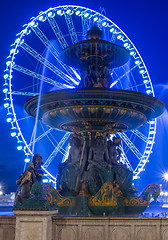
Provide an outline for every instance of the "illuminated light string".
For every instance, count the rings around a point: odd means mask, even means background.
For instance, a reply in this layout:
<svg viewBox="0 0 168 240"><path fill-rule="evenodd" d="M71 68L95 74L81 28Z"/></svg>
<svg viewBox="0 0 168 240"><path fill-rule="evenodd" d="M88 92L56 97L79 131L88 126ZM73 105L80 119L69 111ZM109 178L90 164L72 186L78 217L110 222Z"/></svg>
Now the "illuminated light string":
<svg viewBox="0 0 168 240"><path fill-rule="evenodd" d="M40 12L38 16L31 18L31 22L25 25L23 30L17 35L15 42L11 46L10 54L6 63L6 67L4 76L5 82L4 86L3 91L5 95L4 104L7 110L8 120L11 124L15 123L18 132L17 137L19 144L22 142L25 146L23 149L26 155L25 147L29 153L29 154L33 154L32 153L23 135L19 126L18 121L16 118L16 114L14 109L12 95L13 95L11 87L12 72L15 65L14 61L15 57L19 52L18 47L23 45L24 41L23 37L27 35L31 34L31 29L32 27L36 28L38 25L38 21L44 22L49 18L54 18L56 14L62 17L65 13L70 17L74 12L76 16L83 17L87 19L93 18L94 21L102 24L107 30L108 27L110 34L116 34L118 40L122 41L124 47L130 51L130 55L135 59L135 65L133 68L137 66L139 67L139 74L144 78L143 83L146 89L146 93L154 96L153 87L148 72L144 63L139 53L132 42L124 32L114 23L106 17L99 13L90 9L83 7L71 5L65 5L49 9L44 12ZM154 121L154 131L149 130L148 138L153 140L148 141L147 145L141 160L145 164L146 160L149 156L153 145L156 129L156 121ZM78 85L80 81L81 77L76 70L72 68L72 72L74 73L75 79L69 75L66 76L76 85ZM137 169L136 176L137 178L144 166L140 161L138 168ZM64 84L65 87L70 88L75 88L72 85ZM117 84L120 79L117 80L111 84L111 87ZM13 136L15 135L14 130L16 129L12 129ZM131 69L127 72L130 73ZM35 137L35 130L34 135ZM9 111L12 110L12 112Z"/></svg>

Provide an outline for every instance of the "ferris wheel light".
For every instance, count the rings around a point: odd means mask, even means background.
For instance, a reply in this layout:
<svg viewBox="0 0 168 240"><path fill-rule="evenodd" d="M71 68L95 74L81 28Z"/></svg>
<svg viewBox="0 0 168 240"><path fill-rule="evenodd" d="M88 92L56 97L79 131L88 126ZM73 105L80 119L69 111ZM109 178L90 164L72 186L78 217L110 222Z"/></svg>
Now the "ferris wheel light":
<svg viewBox="0 0 168 240"><path fill-rule="evenodd" d="M131 51L130 54L132 56L136 53L133 51Z"/></svg>
<svg viewBox="0 0 168 240"><path fill-rule="evenodd" d="M51 11L49 12L48 13L48 17L52 18L55 17L55 13Z"/></svg>
<svg viewBox="0 0 168 240"><path fill-rule="evenodd" d="M89 13L87 12L86 13L85 11L84 16L86 19L89 15Z"/></svg>
<svg viewBox="0 0 168 240"><path fill-rule="evenodd" d="M103 23L102 21L102 26L106 26L107 24L107 22L105 20Z"/></svg>
<svg viewBox="0 0 168 240"><path fill-rule="evenodd" d="M145 70L143 69L139 71L140 74L144 74L145 72Z"/></svg>
<svg viewBox="0 0 168 240"><path fill-rule="evenodd" d="M113 28L114 27L110 28L110 31L111 33L114 32L115 29Z"/></svg>
<svg viewBox="0 0 168 240"><path fill-rule="evenodd" d="M38 22L33 21L29 23L29 26L32 27L37 27L38 26Z"/></svg>
<svg viewBox="0 0 168 240"><path fill-rule="evenodd" d="M29 163L30 162L30 158L25 158L24 162L25 160L25 163Z"/></svg>
<svg viewBox="0 0 168 240"><path fill-rule="evenodd" d="M146 79L142 81L144 82L142 83L146 84L150 81L147 79Z"/></svg>
<svg viewBox="0 0 168 240"><path fill-rule="evenodd" d="M42 182L44 183L48 183L48 179L43 179Z"/></svg>
<svg viewBox="0 0 168 240"><path fill-rule="evenodd" d="M42 15L40 16L39 17L39 21L44 22L45 22L47 18L45 17L47 16Z"/></svg>
<svg viewBox="0 0 168 240"><path fill-rule="evenodd" d="M7 103L4 103L4 108L8 108L10 106L9 102L5 102Z"/></svg>
<svg viewBox="0 0 168 240"><path fill-rule="evenodd" d="M98 17L96 15L93 19L94 22L98 21Z"/></svg>
<svg viewBox="0 0 168 240"><path fill-rule="evenodd" d="M58 15L62 16L64 13L60 8L57 12L57 16Z"/></svg>
<svg viewBox="0 0 168 240"><path fill-rule="evenodd" d="M118 35L117 38L118 39L120 40L122 37L122 35Z"/></svg>
<svg viewBox="0 0 168 240"><path fill-rule="evenodd" d="M12 62L11 61L7 61L6 64L6 66L10 66Z"/></svg>
<svg viewBox="0 0 168 240"><path fill-rule="evenodd" d="M5 80L9 78L9 74L5 74L4 77Z"/></svg>
<svg viewBox="0 0 168 240"><path fill-rule="evenodd" d="M4 108L8 108L10 106L10 102L9 98L5 98L4 101L5 101L4 106Z"/></svg>
<svg viewBox="0 0 168 240"><path fill-rule="evenodd" d="M150 90L146 90L147 95L148 94L151 94L153 92Z"/></svg>
<svg viewBox="0 0 168 240"><path fill-rule="evenodd" d="M80 16L81 12L80 10L76 10L75 14L78 16Z"/></svg>
<svg viewBox="0 0 168 240"><path fill-rule="evenodd" d="M135 63L136 65L140 64L140 60L136 60Z"/></svg>
<svg viewBox="0 0 168 240"><path fill-rule="evenodd" d="M14 137L16 137L17 133L17 131L16 127L14 127L10 130L13 130L11 132L11 136Z"/></svg>
<svg viewBox="0 0 168 240"><path fill-rule="evenodd" d="M3 84L4 89L3 87L3 93L7 93L9 91L8 84L9 83L7 83Z"/></svg>
<svg viewBox="0 0 168 240"><path fill-rule="evenodd" d="M11 49L10 52L10 54L13 54L15 51L15 49Z"/></svg>
<svg viewBox="0 0 168 240"><path fill-rule="evenodd" d="M9 112L8 114L7 112L7 119L6 120L8 123L12 121L13 117L13 114Z"/></svg>
<svg viewBox="0 0 168 240"><path fill-rule="evenodd" d="M23 149L23 142L19 140L17 143L18 143L17 150L19 150L19 151Z"/></svg>
<svg viewBox="0 0 168 240"><path fill-rule="evenodd" d="M124 42L124 47L126 47L130 44L127 42L125 44Z"/></svg>
<svg viewBox="0 0 168 240"><path fill-rule="evenodd" d="M68 15L72 15L73 13L74 12L70 9L67 9L66 12Z"/></svg>

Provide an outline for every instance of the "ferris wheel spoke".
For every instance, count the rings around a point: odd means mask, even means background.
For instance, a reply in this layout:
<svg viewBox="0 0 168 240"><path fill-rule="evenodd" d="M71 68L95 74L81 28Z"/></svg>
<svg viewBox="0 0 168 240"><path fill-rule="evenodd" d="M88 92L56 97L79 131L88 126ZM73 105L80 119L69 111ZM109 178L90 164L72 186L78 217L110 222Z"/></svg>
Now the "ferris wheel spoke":
<svg viewBox="0 0 168 240"><path fill-rule="evenodd" d="M133 169L125 153L124 152L123 148L121 146L120 148L122 152L121 154L122 160L130 170L131 171L133 172Z"/></svg>
<svg viewBox="0 0 168 240"><path fill-rule="evenodd" d="M50 155L46 161L43 166L46 168L48 167L57 154L60 150L60 149L64 144L69 137L70 133L69 132L64 135L64 136L53 151Z"/></svg>
<svg viewBox="0 0 168 240"><path fill-rule="evenodd" d="M34 27L31 27L31 28L33 31L42 42L48 49L53 55L57 60L59 56L59 53L55 48L51 42L45 35L42 31L38 26Z"/></svg>
<svg viewBox="0 0 168 240"><path fill-rule="evenodd" d="M52 135L51 131L49 131L47 135L46 133L46 136L49 140L50 141L54 148L56 148L56 146L58 143L54 137ZM65 154L65 150L61 147L59 151L63 156ZM46 132L43 125L41 121L40 122L41 128L42 128L44 132ZM53 140L50 138L52 137L53 138L55 142L54 144ZM50 137L49 135L50 135L52 136Z"/></svg>
<svg viewBox="0 0 168 240"><path fill-rule="evenodd" d="M25 43L24 42L21 46L24 50L34 57L34 58L40 62L48 68L53 72L59 77L63 79L66 82L71 85L78 85L78 82L76 80L64 73L58 68L47 60L32 48L27 44Z"/></svg>
<svg viewBox="0 0 168 240"><path fill-rule="evenodd" d="M43 138L50 132L54 129L50 128L38 137L35 139L35 143L39 141ZM28 147L32 146L33 142L34 141L31 141L28 146L30 146Z"/></svg>
<svg viewBox="0 0 168 240"><path fill-rule="evenodd" d="M22 121L26 119L33 118L32 116L28 116L23 118L17 119L17 122Z"/></svg>
<svg viewBox="0 0 168 240"><path fill-rule="evenodd" d="M61 65L72 78L72 74L71 76L72 72L70 70L70 68L61 61L60 61L59 57L59 53L53 45L48 39L39 27L35 26L37 27L31 27L31 28L38 37L46 47L49 51Z"/></svg>
<svg viewBox="0 0 168 240"><path fill-rule="evenodd" d="M120 80L128 74L135 69L138 65L136 65L134 66L126 72L115 81L119 81Z"/></svg>
<svg viewBox="0 0 168 240"><path fill-rule="evenodd" d="M81 17L82 19L82 28L83 38L87 37L86 36L87 31L88 29L88 24L89 26L88 21L88 19L84 17L83 13Z"/></svg>
<svg viewBox="0 0 168 240"><path fill-rule="evenodd" d="M137 136L142 140L145 142L148 142L148 138L138 130L136 129L130 131L135 134Z"/></svg>
<svg viewBox="0 0 168 240"><path fill-rule="evenodd" d="M121 137L119 138L122 138L125 143L129 148L136 156L139 160L142 158L142 154L140 152L132 142L127 136L125 133L119 133L117 134Z"/></svg>
<svg viewBox="0 0 168 240"><path fill-rule="evenodd" d="M52 29L55 34L56 37L60 44L63 49L69 46L68 45L68 44L65 39L64 36L61 31L55 19L50 17L47 18L50 25Z"/></svg>
<svg viewBox="0 0 168 240"><path fill-rule="evenodd" d="M73 45L74 44L78 42L78 39L76 31L74 25L71 15L69 15L65 13L64 14L65 18L69 32Z"/></svg>
<svg viewBox="0 0 168 240"><path fill-rule="evenodd" d="M56 81L52 79L41 75L37 73L23 67L15 64L13 67L13 69L14 69L25 74L35 78L38 79L42 80L47 83L51 84L57 87L63 89L61 88L65 88L67 87L63 84Z"/></svg>

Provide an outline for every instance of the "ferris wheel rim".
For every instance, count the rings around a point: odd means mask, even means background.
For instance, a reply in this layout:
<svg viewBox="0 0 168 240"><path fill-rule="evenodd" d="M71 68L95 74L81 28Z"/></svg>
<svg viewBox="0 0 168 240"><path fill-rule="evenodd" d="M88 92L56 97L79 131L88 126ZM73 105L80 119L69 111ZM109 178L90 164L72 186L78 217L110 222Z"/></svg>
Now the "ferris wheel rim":
<svg viewBox="0 0 168 240"><path fill-rule="evenodd" d="M113 22L108 18L100 13L97 12L89 8L79 6L75 5L62 5L64 6L59 6L52 8L50 8L42 13L41 11L37 17L31 19L31 20L28 24L24 26L25 28L21 31L20 35L19 40L15 41L15 48L12 48L10 52L11 58L11 64L6 68L7 70L10 65L9 76L9 91L8 93L10 97L10 107L12 108L13 120L18 130L20 135L17 140L18 140L19 142L20 136L22 140L27 149L29 149L28 145L25 139L18 123L13 102L12 83L12 74L15 57L16 54L21 43L21 40L24 36L27 31L34 23L34 22L39 21L40 17L46 16L49 12L54 11L58 9L64 9L62 10L68 9L67 12L70 8L74 9L78 9L82 11L89 11L93 13L100 16L105 20L109 22L110 22L111 26L115 27L120 33L121 34L126 37L127 40L124 47L127 49L127 47L126 43L128 43L132 46L134 53L130 54L137 62L136 58L138 54L138 60L139 58L143 68L138 68L143 70L147 76L147 77L143 78L149 83L146 83L150 85L150 89L147 89L147 91L150 90L149 94L151 94L154 98L154 92L151 80L148 71L144 62L141 56L136 48L132 42L124 32ZM156 130L156 120L152 120L149 124L149 128L153 129L150 133L150 130L147 138L152 139L149 145L148 143L147 143L143 154L141 159L138 164L135 170L134 169L134 174L135 178L138 177L141 172L144 168L147 162L151 152L154 142ZM50 176L50 173L44 168L44 169ZM32 154L31 149L28 153ZM5 98L7 98L7 94L6 93ZM6 78L5 80L5 85L6 83ZM7 112L10 113L10 110ZM12 127L14 127L13 124ZM93 18L93 14L92 15Z"/></svg>

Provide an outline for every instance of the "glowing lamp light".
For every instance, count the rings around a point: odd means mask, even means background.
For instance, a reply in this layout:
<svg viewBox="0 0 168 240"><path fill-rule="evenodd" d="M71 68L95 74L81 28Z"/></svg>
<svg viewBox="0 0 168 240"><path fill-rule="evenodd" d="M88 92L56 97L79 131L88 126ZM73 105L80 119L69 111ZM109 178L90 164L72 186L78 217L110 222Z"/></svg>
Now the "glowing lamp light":
<svg viewBox="0 0 168 240"><path fill-rule="evenodd" d="M46 17L42 15L42 16L39 17L39 21L43 22L46 21Z"/></svg>
<svg viewBox="0 0 168 240"><path fill-rule="evenodd" d="M3 195L3 193L4 192L0 191L0 195Z"/></svg>
<svg viewBox="0 0 168 240"><path fill-rule="evenodd" d="M117 38L117 39L121 39L122 37L122 35L118 35Z"/></svg>
<svg viewBox="0 0 168 240"><path fill-rule="evenodd" d="M9 78L9 74L5 74L4 77L5 80Z"/></svg>
<svg viewBox="0 0 168 240"><path fill-rule="evenodd" d="M25 158L24 162L25 160L25 163L29 163L30 162L30 158Z"/></svg>
<svg viewBox="0 0 168 240"><path fill-rule="evenodd" d="M29 26L34 27L36 27L38 24L38 22L33 21L29 23Z"/></svg>
<svg viewBox="0 0 168 240"><path fill-rule="evenodd" d="M136 53L133 51L131 51L130 54L132 56Z"/></svg>
<svg viewBox="0 0 168 240"><path fill-rule="evenodd" d="M85 11L84 16L86 19L89 15L89 13L87 12L86 13Z"/></svg>
<svg viewBox="0 0 168 240"><path fill-rule="evenodd" d="M75 12L76 15L79 16L81 15L81 11L78 7Z"/></svg>
<svg viewBox="0 0 168 240"><path fill-rule="evenodd" d="M6 120L8 123L12 121L13 117L12 113L8 112L10 113L7 113L7 119Z"/></svg>
<svg viewBox="0 0 168 240"><path fill-rule="evenodd" d="M20 42L20 38L17 38L15 41L16 44Z"/></svg>
<svg viewBox="0 0 168 240"><path fill-rule="evenodd" d="M124 42L124 47L126 47L130 44L127 42L125 44Z"/></svg>
<svg viewBox="0 0 168 240"><path fill-rule="evenodd" d="M151 90L147 90L146 93L149 94L153 92Z"/></svg>
<svg viewBox="0 0 168 240"><path fill-rule="evenodd" d="M135 63L136 65L140 64L140 60L136 60Z"/></svg>
<svg viewBox="0 0 168 240"><path fill-rule="evenodd" d="M11 136L14 137L17 135L17 131L16 127L13 127L11 130Z"/></svg>
<svg viewBox="0 0 168 240"><path fill-rule="evenodd" d="M154 124L156 122L154 121L150 121L150 124Z"/></svg>
<svg viewBox="0 0 168 240"><path fill-rule="evenodd" d="M111 33L114 32L115 29L114 28L110 28L110 31Z"/></svg>
<svg viewBox="0 0 168 240"><path fill-rule="evenodd" d="M11 61L7 61L6 64L7 67L11 65Z"/></svg>
<svg viewBox="0 0 168 240"><path fill-rule="evenodd" d="M48 13L48 17L52 18L55 17L55 13L51 11L49 12Z"/></svg>
<svg viewBox="0 0 168 240"><path fill-rule="evenodd" d="M165 196L168 196L168 192L165 192Z"/></svg>
<svg viewBox="0 0 168 240"><path fill-rule="evenodd" d="M163 176L166 181L168 181L168 172L166 172L166 174L165 172Z"/></svg>
<svg viewBox="0 0 168 240"><path fill-rule="evenodd" d="M5 98L4 101L5 101L4 106L4 108L8 108L10 106L10 102L9 98Z"/></svg>
<svg viewBox="0 0 168 240"><path fill-rule="evenodd" d="M66 12L66 14L71 15L73 14L73 11L71 9L67 9Z"/></svg>
<svg viewBox="0 0 168 240"><path fill-rule="evenodd" d="M9 89L8 88L8 83L4 83L6 84L3 84L3 93L7 93Z"/></svg>
<svg viewBox="0 0 168 240"><path fill-rule="evenodd" d="M4 104L4 108L8 108L10 105L10 103L9 102L5 102Z"/></svg>
<svg viewBox="0 0 168 240"><path fill-rule="evenodd" d="M96 15L93 19L94 22L98 21L98 17Z"/></svg>
<svg viewBox="0 0 168 240"><path fill-rule="evenodd" d="M18 147L17 145L17 150L19 150L19 151L23 149L23 146L19 145Z"/></svg>
<svg viewBox="0 0 168 240"><path fill-rule="evenodd" d="M42 182L44 183L48 183L48 179L43 179Z"/></svg>
<svg viewBox="0 0 168 240"><path fill-rule="evenodd" d="M145 72L145 70L143 69L139 71L140 74L144 74Z"/></svg>
<svg viewBox="0 0 168 240"><path fill-rule="evenodd" d="M102 26L106 26L107 24L108 23L104 21L102 24Z"/></svg>
<svg viewBox="0 0 168 240"><path fill-rule="evenodd" d="M10 54L13 54L15 51L15 49L11 49L10 52Z"/></svg>
<svg viewBox="0 0 168 240"><path fill-rule="evenodd" d="M62 16L64 14L62 10L60 8L57 12L57 15Z"/></svg>
<svg viewBox="0 0 168 240"><path fill-rule="evenodd" d="M150 81L147 79L146 79L142 82L145 84L146 84Z"/></svg>

